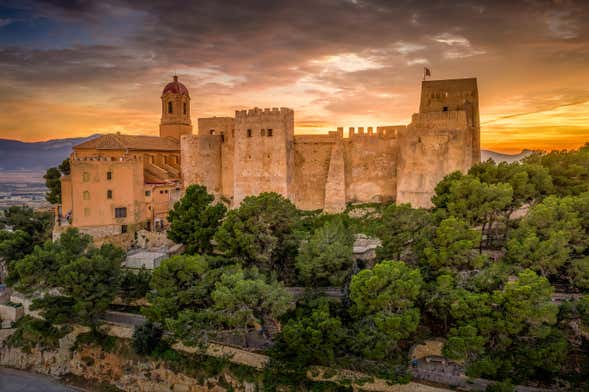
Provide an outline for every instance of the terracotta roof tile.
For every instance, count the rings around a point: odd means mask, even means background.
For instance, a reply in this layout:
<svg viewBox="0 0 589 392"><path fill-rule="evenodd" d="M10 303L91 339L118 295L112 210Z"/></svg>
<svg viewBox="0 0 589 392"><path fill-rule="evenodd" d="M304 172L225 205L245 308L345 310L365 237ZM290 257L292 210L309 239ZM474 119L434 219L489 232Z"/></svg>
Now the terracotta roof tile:
<svg viewBox="0 0 589 392"><path fill-rule="evenodd" d="M144 150L167 151L179 151L180 147L179 141L170 137L165 137L138 135L108 134L77 145L73 147L75 150L80 149L113 150Z"/></svg>

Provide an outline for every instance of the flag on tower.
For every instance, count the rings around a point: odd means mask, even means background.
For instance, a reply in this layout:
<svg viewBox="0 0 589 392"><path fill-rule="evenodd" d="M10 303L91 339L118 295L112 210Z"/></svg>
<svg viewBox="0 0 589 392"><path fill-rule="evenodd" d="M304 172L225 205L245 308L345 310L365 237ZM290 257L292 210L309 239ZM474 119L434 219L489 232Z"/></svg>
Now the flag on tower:
<svg viewBox="0 0 589 392"><path fill-rule="evenodd" d="M429 68L428 67L424 67L424 81L425 79L425 78L429 76L430 78L431 76L431 72Z"/></svg>

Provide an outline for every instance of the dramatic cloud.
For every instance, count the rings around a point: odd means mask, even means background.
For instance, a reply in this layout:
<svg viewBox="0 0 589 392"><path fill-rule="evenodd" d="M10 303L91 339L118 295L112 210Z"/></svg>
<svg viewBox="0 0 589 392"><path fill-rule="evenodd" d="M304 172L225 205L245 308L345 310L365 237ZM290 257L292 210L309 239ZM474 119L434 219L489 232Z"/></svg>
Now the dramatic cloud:
<svg viewBox="0 0 589 392"><path fill-rule="evenodd" d="M423 66L431 68L434 78L478 77L483 127L482 146L511 151L526 148L574 147L589 139L587 96L589 87L589 5L583 1L466 1L310 0L194 1L155 0L51 1L9 0L0 7L0 112L0 136L32 140L119 130L134 133L156 133L159 116L161 87L175 74L191 89L193 116L226 115L245 107L288 106L294 108L298 132L321 132L339 126L370 126L408 122L411 114L417 110Z"/></svg>

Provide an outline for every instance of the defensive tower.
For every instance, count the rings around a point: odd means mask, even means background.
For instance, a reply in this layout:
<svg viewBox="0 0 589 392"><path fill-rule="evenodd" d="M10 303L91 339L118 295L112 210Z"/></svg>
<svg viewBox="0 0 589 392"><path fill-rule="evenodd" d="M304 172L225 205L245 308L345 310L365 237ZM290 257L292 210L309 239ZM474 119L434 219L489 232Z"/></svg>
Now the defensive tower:
<svg viewBox="0 0 589 392"><path fill-rule="evenodd" d="M479 107L477 80L476 78L465 78L463 79L433 80L422 81L422 87L420 109L420 113L442 112L455 111L465 111L469 129L472 134L472 163L480 162L480 130Z"/></svg>
<svg viewBox="0 0 589 392"><path fill-rule="evenodd" d="M286 197L290 197L292 191L291 187L294 169L294 113L292 109L284 108L265 109L255 108L253 109L236 111L235 120L234 162L240 162L234 166L234 204L238 205L247 195L254 195L264 192L277 192Z"/></svg>

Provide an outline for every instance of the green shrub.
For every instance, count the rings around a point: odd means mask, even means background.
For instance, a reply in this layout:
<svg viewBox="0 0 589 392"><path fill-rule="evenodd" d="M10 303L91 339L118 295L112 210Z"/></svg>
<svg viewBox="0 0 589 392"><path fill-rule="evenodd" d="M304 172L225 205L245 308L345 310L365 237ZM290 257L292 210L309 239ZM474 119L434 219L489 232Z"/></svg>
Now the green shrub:
<svg viewBox="0 0 589 392"><path fill-rule="evenodd" d="M133 347L136 353L140 355L150 355L160 344L163 333L162 328L157 324L152 323L151 321L147 321L147 322L135 328L133 335Z"/></svg>
<svg viewBox="0 0 589 392"><path fill-rule="evenodd" d="M78 335L75 342L73 350L75 350L81 347L89 345L95 345L101 347L104 351L109 352L114 352L115 348L116 348L117 338L112 336L107 335L95 329L90 330L92 331Z"/></svg>
<svg viewBox="0 0 589 392"><path fill-rule="evenodd" d="M35 346L43 350L53 350L59 348L59 340L72 330L67 326L59 328L52 325L48 321L44 320L35 319L27 315L15 323L16 330L7 340L8 347L19 347L25 352L30 352Z"/></svg>

